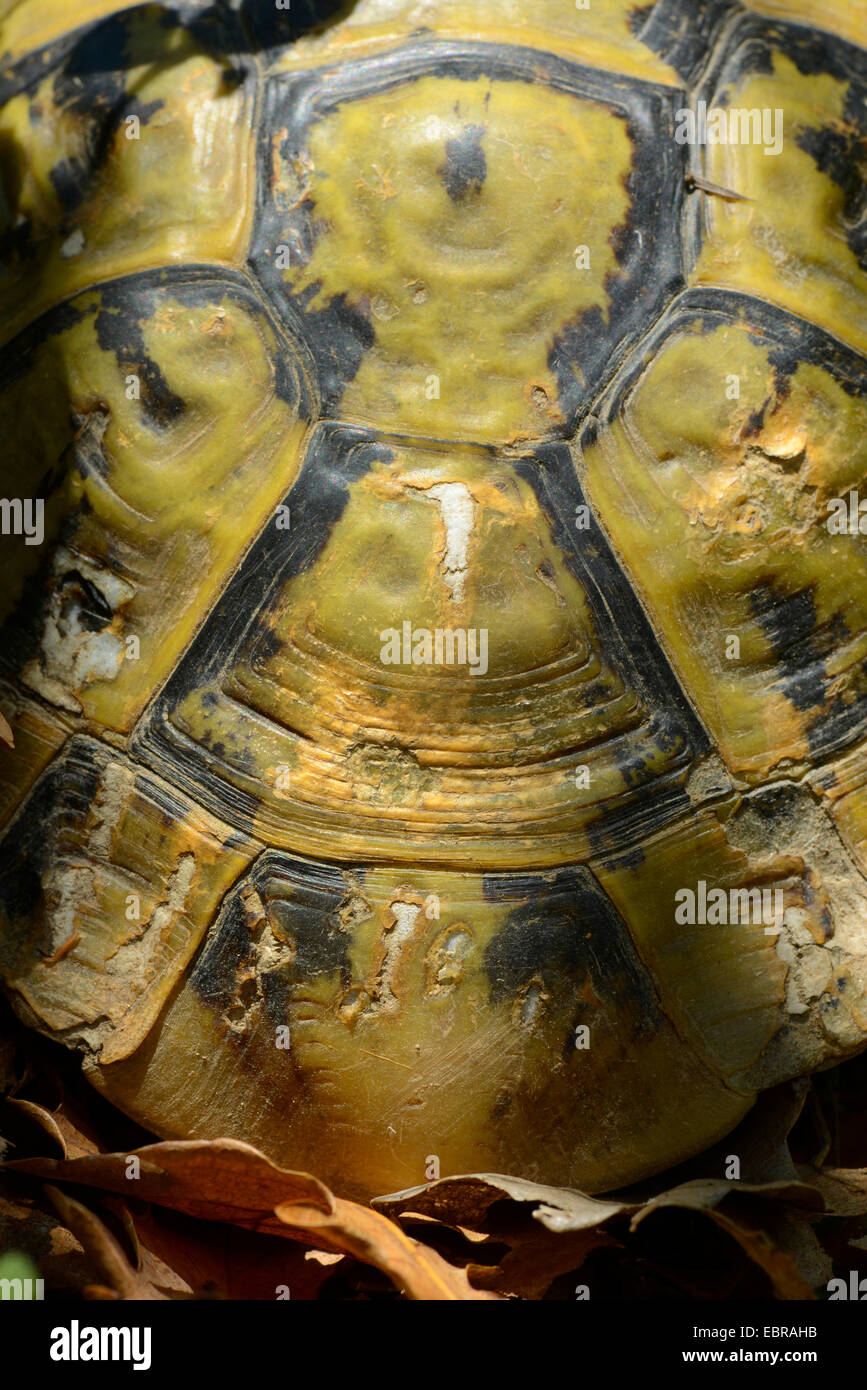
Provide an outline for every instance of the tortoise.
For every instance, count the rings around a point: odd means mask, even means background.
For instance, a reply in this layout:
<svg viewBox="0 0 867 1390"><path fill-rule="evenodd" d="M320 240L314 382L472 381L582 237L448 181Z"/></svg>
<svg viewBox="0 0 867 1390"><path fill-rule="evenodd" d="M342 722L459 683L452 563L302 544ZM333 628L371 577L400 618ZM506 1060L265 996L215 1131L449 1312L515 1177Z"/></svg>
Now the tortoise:
<svg viewBox="0 0 867 1390"><path fill-rule="evenodd" d="M11 0L0 24L2 555L2 835L0 978L22 1021L80 1054L84 1075L117 1107L163 1138L235 1137L362 1198L454 1173L486 1169L603 1192L667 1169L727 1137L765 1090L853 1056L867 1043L867 407L867 23L861 10L830 0L471 0L359 0L355 5Z"/></svg>

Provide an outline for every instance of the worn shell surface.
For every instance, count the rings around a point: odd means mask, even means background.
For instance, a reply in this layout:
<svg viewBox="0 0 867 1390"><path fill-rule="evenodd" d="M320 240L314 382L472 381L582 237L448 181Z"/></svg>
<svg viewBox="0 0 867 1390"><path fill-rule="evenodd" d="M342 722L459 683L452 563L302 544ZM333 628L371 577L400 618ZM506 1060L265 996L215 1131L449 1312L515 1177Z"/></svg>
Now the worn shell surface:
<svg viewBox="0 0 867 1390"><path fill-rule="evenodd" d="M729 1132L763 1089L854 1053L867 1042L867 242L867 18L843 0L666 0L640 5L621 0L358 0L314 31L315 6L12 1L0 22L0 422L2 457L0 703L15 743L1 749L0 978L24 1021L82 1053L87 1076L114 1102L161 1136L239 1136L362 1197L452 1172L493 1169L602 1191L684 1159Z"/></svg>

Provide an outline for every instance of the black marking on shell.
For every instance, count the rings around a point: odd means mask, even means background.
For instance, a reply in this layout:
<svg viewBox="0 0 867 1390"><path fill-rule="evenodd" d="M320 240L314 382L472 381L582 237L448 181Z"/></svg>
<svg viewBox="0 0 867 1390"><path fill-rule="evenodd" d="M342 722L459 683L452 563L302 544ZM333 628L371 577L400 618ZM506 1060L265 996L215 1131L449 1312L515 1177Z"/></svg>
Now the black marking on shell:
<svg viewBox="0 0 867 1390"><path fill-rule="evenodd" d="M11 925L20 920L24 929L33 930L41 916L44 898L42 875L54 860L65 824L83 821L98 792L105 750L93 740L73 737L64 754L44 772L22 804L19 814L4 835L2 858L0 862L0 906Z"/></svg>
<svg viewBox="0 0 867 1390"><path fill-rule="evenodd" d="M588 980L599 1000L619 1002L632 1041L648 1036L657 1030L662 1018L652 980L639 962L625 922L588 869L569 866L551 876L484 875L483 888L485 899L494 902L524 898L510 911L505 925L489 942L484 953L484 969L489 979L491 1004L515 997L537 977L546 989L574 1009L576 994Z"/></svg>
<svg viewBox="0 0 867 1390"><path fill-rule="evenodd" d="M126 73L130 20L129 13L110 17L83 35L70 51L54 77L52 94L55 105L66 114L88 122L86 130L87 158L61 159L49 173L61 201L67 210L76 207L89 192L96 176L107 160L113 141L122 121L134 114L143 126L163 104L159 99L146 104L126 92ZM157 40L150 50L136 52L136 61L145 65L158 63L169 55L163 36L155 29L152 36ZM31 105L31 119L38 116L39 108Z"/></svg>
<svg viewBox="0 0 867 1390"><path fill-rule="evenodd" d="M170 387L159 366L148 354L144 342L142 321L151 316L156 306L151 296L142 297L124 286L110 285L103 288L101 306L94 321L99 347L114 354L121 371L139 376L141 384L141 404L143 412L151 424L162 429L174 423L186 411L186 404Z"/></svg>
<svg viewBox="0 0 867 1390"><path fill-rule="evenodd" d="M446 159L439 172L450 198L457 203L467 199L470 195L479 193L487 175L487 160L482 144L486 127L469 123L463 127L460 134L446 141L445 147Z"/></svg>
<svg viewBox="0 0 867 1390"><path fill-rule="evenodd" d="M867 397L867 360L853 348L813 324L770 303L739 292L705 287L680 294L640 345L615 374L580 434L583 448L595 441L600 427L616 419L645 368L668 339L682 330L692 334L707 334L722 326L744 326L752 341L765 350L778 375L774 385L781 399L786 395L788 381L804 362L825 369L845 392L854 398Z"/></svg>
<svg viewBox="0 0 867 1390"><path fill-rule="evenodd" d="M751 607L770 645L773 656L782 673L778 686L796 709L804 712L818 710L807 726L811 757L826 757L843 744L851 742L867 729L867 692L848 699L842 694L832 694L838 676L827 669L827 663L847 640L848 635L842 616L837 614L831 622L819 625L813 592L808 589L787 593L767 581L756 587L751 596Z"/></svg>
<svg viewBox="0 0 867 1390"><path fill-rule="evenodd" d="M650 3L638 3L628 16L630 30L637 39L672 67L686 80L694 78L716 38L718 32L735 7L731 0L690 0L651 0Z"/></svg>
<svg viewBox="0 0 867 1390"><path fill-rule="evenodd" d="M825 30L795 25L764 23L757 17L746 17L742 29L748 32L756 45L764 44L769 56L775 47L786 54L804 76L828 74L840 81L858 80L862 83L867 82L867 52Z"/></svg>
<svg viewBox="0 0 867 1390"><path fill-rule="evenodd" d="M768 581L759 585L751 595L751 606L758 622L770 643L774 659L784 672L784 693L798 710L807 710L823 704L827 677L824 668L824 657L817 649L816 629L817 617L813 594L809 589L787 594L776 590Z"/></svg>
<svg viewBox="0 0 867 1390"><path fill-rule="evenodd" d="M66 572L60 577L57 587L62 596L61 613L68 604L74 609L79 625L91 632L101 632L113 619L113 610L96 584L87 578L76 568Z"/></svg>
<svg viewBox="0 0 867 1390"><path fill-rule="evenodd" d="M188 982L205 1004L219 1014L228 1014L237 1001L239 980L258 974L265 1013L274 1026L288 1023L293 988L324 975L339 977L342 988L349 984L351 970L348 953L350 938L342 929L337 913L348 892L346 878L334 867L272 851L263 854L230 893L202 943ZM268 923L252 934L243 906L242 894L252 887L258 892ZM285 960L257 969L263 929L287 952Z"/></svg>
<svg viewBox="0 0 867 1390"><path fill-rule="evenodd" d="M68 301L49 311L0 348L0 390L4 390L27 374L30 369L32 353L45 338L59 334L81 322L93 308L88 296L79 296L74 300ZM52 383L52 390L65 391L65 384L59 371L58 376Z"/></svg>
<svg viewBox="0 0 867 1390"><path fill-rule="evenodd" d="M241 19L249 34L251 47L264 50L277 49L294 42L306 34L326 28L330 20L345 17L346 0L293 0L285 9L278 9L272 0L263 4L261 0L241 0L239 11Z"/></svg>
<svg viewBox="0 0 867 1390"><path fill-rule="evenodd" d="M8 54L0 73L0 107L18 93L34 86L54 71L67 83L66 94L75 100L86 82L101 81L107 83L128 67L127 41L130 33L131 12L97 18L86 24L75 27L55 40L25 55L14 63L8 63ZM173 0L170 6L154 0L148 7L154 17L154 36L158 41L150 56L140 45L136 55L144 62L156 61L167 48L158 31L181 30L190 33L211 56L225 55L230 58L252 51L250 41L240 26L234 13L219 3L202 4L202 0ZM145 6L132 6L132 13L140 15ZM87 100L81 95L82 110Z"/></svg>
<svg viewBox="0 0 867 1390"><path fill-rule="evenodd" d="M85 192L91 170L88 163L77 157L59 159L48 173L58 199L66 211L70 211L80 204Z"/></svg>
<svg viewBox="0 0 867 1390"><path fill-rule="evenodd" d="M649 3L638 4L628 13L628 24L633 35L641 39L642 33L656 10L656 0L649 0Z"/></svg>
<svg viewBox="0 0 867 1390"><path fill-rule="evenodd" d="M51 182L64 209L68 213L77 208L93 190L100 171L109 157L116 134L122 122L134 114L144 126L155 112L165 105L160 99L149 103L141 103L134 99L126 99L122 94L114 104L102 117L99 123L90 133L88 157L84 160L77 157L60 159L50 171Z"/></svg>
<svg viewBox="0 0 867 1390"><path fill-rule="evenodd" d="M263 886L263 899L278 925L280 935L292 941L295 947L294 974L298 981L312 980L321 975L340 975L344 986L349 984L350 966L348 953L349 936L341 929L337 913L348 892L345 880L340 876L302 862L286 860L281 867L282 876L270 878Z"/></svg>
<svg viewBox="0 0 867 1390"><path fill-rule="evenodd" d="M838 185L844 196L842 213L847 242L862 269L867 271L867 183L864 176L867 151L867 89L853 86L848 90L844 118L848 127L842 130L827 127L802 129L796 133L797 144L815 161L817 168Z"/></svg>
<svg viewBox="0 0 867 1390"><path fill-rule="evenodd" d="M237 971L252 959L254 947L247 925L239 892L236 888L226 898L215 922L207 934L189 974L188 983L208 1006L221 1013L230 1007L235 997Z"/></svg>
<svg viewBox="0 0 867 1390"><path fill-rule="evenodd" d="M76 39L53 79L53 101L71 114L89 119L110 113L123 100L125 83L124 72L127 65L127 50L130 28L129 14L111 15Z"/></svg>
<svg viewBox="0 0 867 1390"><path fill-rule="evenodd" d="M734 21L726 31L723 44L716 54L705 82L713 86L714 94L708 105L727 105L731 99L731 89L745 77L755 74L770 76L774 70L774 53L783 53L803 76L829 75L839 81L867 81L867 52L826 30L775 21L750 13L738 12L739 7L731 6ZM697 96L705 98L705 84Z"/></svg>

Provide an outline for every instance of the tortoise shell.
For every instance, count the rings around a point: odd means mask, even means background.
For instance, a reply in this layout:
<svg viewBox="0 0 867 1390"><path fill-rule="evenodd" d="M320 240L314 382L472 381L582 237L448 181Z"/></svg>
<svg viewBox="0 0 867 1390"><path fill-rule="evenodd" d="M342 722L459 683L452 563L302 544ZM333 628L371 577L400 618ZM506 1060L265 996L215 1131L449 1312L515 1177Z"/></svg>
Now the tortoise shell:
<svg viewBox="0 0 867 1390"><path fill-rule="evenodd" d="M0 32L2 563L2 843L0 977L23 1021L80 1053L87 1077L118 1106L162 1137L236 1136L361 1197L463 1170L494 1170L602 1191L679 1162L729 1133L763 1089L852 1055L867 1043L867 201L867 25L860 9L828 0L657 0L362 0L329 17L328 6L27 0L5 6Z"/></svg>

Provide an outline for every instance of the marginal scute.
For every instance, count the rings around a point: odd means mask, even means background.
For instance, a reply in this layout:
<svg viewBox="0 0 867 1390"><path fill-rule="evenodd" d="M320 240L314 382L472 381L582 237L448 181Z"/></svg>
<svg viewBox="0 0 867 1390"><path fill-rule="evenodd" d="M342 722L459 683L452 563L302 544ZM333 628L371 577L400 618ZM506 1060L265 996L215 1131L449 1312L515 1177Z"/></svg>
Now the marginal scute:
<svg viewBox="0 0 867 1390"><path fill-rule="evenodd" d="M737 1092L748 1095L819 1066L825 1058L859 1045L867 1018L867 887L849 850L828 815L805 787L782 783L694 811L692 818L640 841L641 860L612 860L596 869L600 883L629 924L639 955L651 974L671 1021L709 1068Z"/></svg>
<svg viewBox="0 0 867 1390"><path fill-rule="evenodd" d="M836 761L815 771L809 779L816 795L821 796L840 834L854 856L862 874L867 875L867 744L862 740L849 749Z"/></svg>
<svg viewBox="0 0 867 1390"><path fill-rule="evenodd" d="M230 830L169 786L94 740L76 737L39 781L5 836L0 888L0 970L13 999L31 1024L108 1061L129 1055L143 1042L176 981L182 976L223 895L250 860L252 851L226 847Z"/></svg>
<svg viewBox="0 0 867 1390"><path fill-rule="evenodd" d="M0 768L3 774L0 783L0 826L16 812L30 788L72 732L75 722L4 681L0 681L0 709L12 733L13 745L0 744Z"/></svg>

